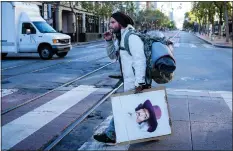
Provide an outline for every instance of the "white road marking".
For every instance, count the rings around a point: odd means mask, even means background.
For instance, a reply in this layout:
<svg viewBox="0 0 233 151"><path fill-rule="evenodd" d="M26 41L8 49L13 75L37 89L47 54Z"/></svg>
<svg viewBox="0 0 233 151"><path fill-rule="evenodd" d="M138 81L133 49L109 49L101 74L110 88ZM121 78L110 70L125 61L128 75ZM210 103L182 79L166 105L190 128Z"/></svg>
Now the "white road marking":
<svg viewBox="0 0 233 151"><path fill-rule="evenodd" d="M201 44L206 48L213 48L211 45L207 44Z"/></svg>
<svg viewBox="0 0 233 151"><path fill-rule="evenodd" d="M175 42L174 47L179 47L180 45L180 43L176 43Z"/></svg>
<svg viewBox="0 0 233 151"><path fill-rule="evenodd" d="M76 88L75 88L56 98L37 108L33 110L7 124L2 127L2 149L6 149L7 150L11 148L41 128L57 117L64 112L73 106L92 93L98 89L99 88L95 88L92 86L84 86L82 85Z"/></svg>
<svg viewBox="0 0 233 151"><path fill-rule="evenodd" d="M85 48L91 48L101 46L105 46L105 44L98 44L96 45L88 46Z"/></svg>
<svg viewBox="0 0 233 151"><path fill-rule="evenodd" d="M193 44L189 44L191 48L196 48L197 46Z"/></svg>
<svg viewBox="0 0 233 151"><path fill-rule="evenodd" d="M11 94L18 91L18 89L1 89L1 93L2 93L1 97L3 97Z"/></svg>

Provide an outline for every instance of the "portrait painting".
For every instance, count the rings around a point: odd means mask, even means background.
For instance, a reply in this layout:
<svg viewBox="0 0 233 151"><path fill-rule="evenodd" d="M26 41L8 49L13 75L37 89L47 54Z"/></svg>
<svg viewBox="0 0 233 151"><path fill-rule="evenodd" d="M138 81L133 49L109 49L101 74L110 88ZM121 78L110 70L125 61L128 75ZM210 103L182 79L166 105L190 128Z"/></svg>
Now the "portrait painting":
<svg viewBox="0 0 233 151"><path fill-rule="evenodd" d="M124 93L116 94L111 97L112 106L115 126L117 143L134 143L140 140L140 142L145 141L149 139L154 139L158 137L171 134L171 126L167 102L166 91L164 87L155 88L146 90L142 93L138 93L136 94L128 92Z"/></svg>

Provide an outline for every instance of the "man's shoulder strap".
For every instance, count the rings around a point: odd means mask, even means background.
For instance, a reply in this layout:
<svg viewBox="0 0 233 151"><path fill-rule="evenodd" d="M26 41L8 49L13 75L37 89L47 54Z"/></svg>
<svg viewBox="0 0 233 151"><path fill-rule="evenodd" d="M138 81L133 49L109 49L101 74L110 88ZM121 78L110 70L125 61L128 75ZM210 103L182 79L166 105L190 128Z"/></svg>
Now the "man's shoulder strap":
<svg viewBox="0 0 233 151"><path fill-rule="evenodd" d="M140 36L139 37L141 36L137 33L136 32L135 30L131 29L126 33L124 40L124 48L120 47L122 48L119 49L127 51L129 54L129 55L133 56L132 55L129 48L129 36L132 34Z"/></svg>

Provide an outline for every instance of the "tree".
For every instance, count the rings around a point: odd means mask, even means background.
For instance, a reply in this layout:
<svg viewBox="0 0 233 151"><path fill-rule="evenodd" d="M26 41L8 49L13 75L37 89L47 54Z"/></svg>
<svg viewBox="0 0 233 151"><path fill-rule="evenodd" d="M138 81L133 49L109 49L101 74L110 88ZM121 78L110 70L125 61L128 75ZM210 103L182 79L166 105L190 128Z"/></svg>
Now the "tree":
<svg viewBox="0 0 233 151"><path fill-rule="evenodd" d="M124 2L124 4L126 7L126 12L124 12L132 18L135 18L136 14L135 9L136 11L136 6L135 6L133 1L126 1L128 2Z"/></svg>
<svg viewBox="0 0 233 151"><path fill-rule="evenodd" d="M225 26L226 38L226 42L229 42L229 28L228 15L227 3L225 0L224 4L225 16Z"/></svg>
<svg viewBox="0 0 233 151"><path fill-rule="evenodd" d="M73 14L75 15L75 21L76 35L76 40L78 43L79 39L79 34L78 21L78 15L75 11L75 6L78 5L78 2L69 2L69 5Z"/></svg>
<svg viewBox="0 0 233 151"><path fill-rule="evenodd" d="M230 14L231 14L232 27L232 31L231 29L232 33L232 37L233 35L233 2L232 0L231 10L232 10Z"/></svg>
<svg viewBox="0 0 233 151"><path fill-rule="evenodd" d="M223 12L224 2L220 1L216 2L215 0L214 3L217 8L218 8L219 20L219 33L218 37L220 40L221 36L222 31L221 26L223 23Z"/></svg>
<svg viewBox="0 0 233 151"><path fill-rule="evenodd" d="M99 19L101 20L102 18L102 22L104 26L104 22L105 18L106 18L110 17L112 13L116 7L117 6L122 2L114 1L110 1L94 2L95 3L91 2L82 1L81 3L81 7L84 9L88 12L92 13L92 14L100 17Z"/></svg>
<svg viewBox="0 0 233 151"><path fill-rule="evenodd" d="M203 7L200 2L194 2L193 4L192 11L191 11L197 19L198 22L200 26L199 31L203 29L204 19L205 15L206 17L205 11Z"/></svg>
<svg viewBox="0 0 233 151"><path fill-rule="evenodd" d="M194 14L192 13L194 12L186 12L184 15L184 20L183 27L184 29L188 29L189 30L194 29L194 23L196 20L196 18Z"/></svg>
<svg viewBox="0 0 233 151"><path fill-rule="evenodd" d="M135 22L136 22L137 26L141 26L143 28L158 28L162 26L162 27L169 26L170 22L168 21L170 21L168 17L163 13L158 10L147 9L143 11L143 10L140 11Z"/></svg>

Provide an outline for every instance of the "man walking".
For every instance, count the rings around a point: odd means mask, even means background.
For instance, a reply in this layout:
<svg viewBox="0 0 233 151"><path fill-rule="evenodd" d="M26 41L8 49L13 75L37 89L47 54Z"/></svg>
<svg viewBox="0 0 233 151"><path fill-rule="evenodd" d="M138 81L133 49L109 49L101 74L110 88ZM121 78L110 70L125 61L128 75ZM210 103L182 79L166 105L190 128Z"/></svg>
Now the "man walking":
<svg viewBox="0 0 233 151"><path fill-rule="evenodd" d="M124 86L124 91L135 90L136 93L142 90L145 83L146 60L144 52L144 45L141 39L137 35L131 34L128 39L129 48L131 55L124 49L125 37L126 35L131 29L134 30L134 22L129 16L125 14L120 12L116 12L111 15L109 28L111 29L103 35L107 43L107 53L110 59L115 59L119 56L123 76ZM114 124L114 120L112 119L108 128L101 134L94 135L94 139L100 142L107 143L116 143L116 137ZM113 40L113 32L116 36L116 41Z"/></svg>

